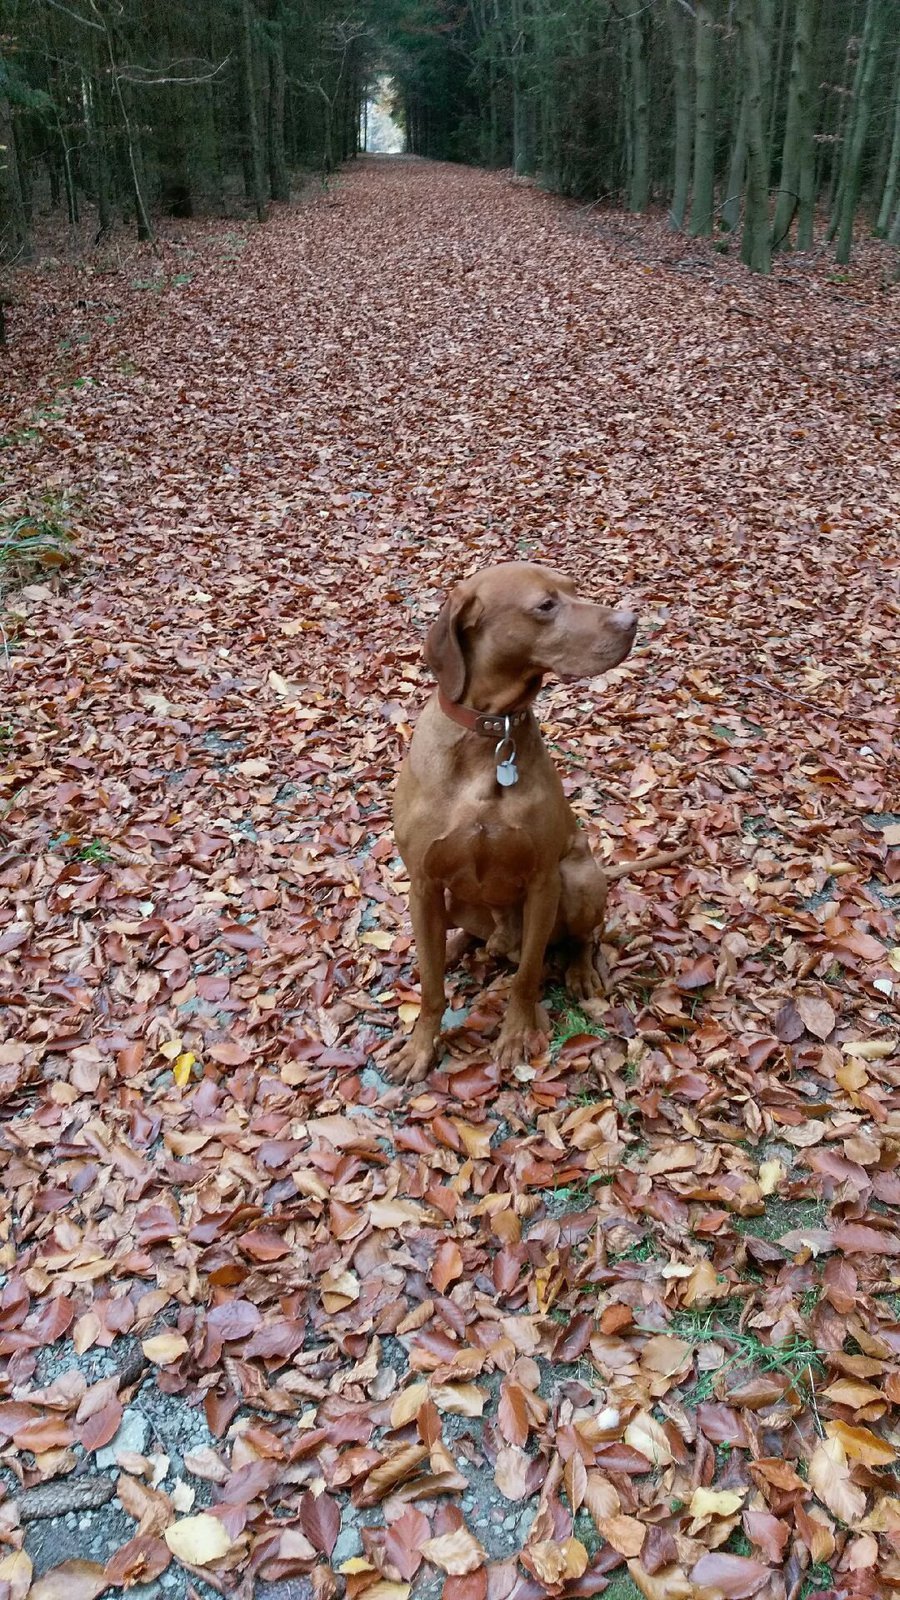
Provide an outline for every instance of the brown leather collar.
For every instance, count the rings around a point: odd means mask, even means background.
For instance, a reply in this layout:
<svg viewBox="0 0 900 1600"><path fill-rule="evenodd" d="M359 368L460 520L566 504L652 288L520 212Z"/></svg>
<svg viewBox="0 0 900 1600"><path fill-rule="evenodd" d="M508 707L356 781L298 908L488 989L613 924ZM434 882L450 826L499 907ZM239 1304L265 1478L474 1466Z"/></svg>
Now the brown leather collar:
<svg viewBox="0 0 900 1600"><path fill-rule="evenodd" d="M444 714L459 725L471 731L496 740L502 737L506 731L521 727L531 715L531 708L527 707L508 713L484 713L450 700L439 687L438 692L439 705Z"/></svg>

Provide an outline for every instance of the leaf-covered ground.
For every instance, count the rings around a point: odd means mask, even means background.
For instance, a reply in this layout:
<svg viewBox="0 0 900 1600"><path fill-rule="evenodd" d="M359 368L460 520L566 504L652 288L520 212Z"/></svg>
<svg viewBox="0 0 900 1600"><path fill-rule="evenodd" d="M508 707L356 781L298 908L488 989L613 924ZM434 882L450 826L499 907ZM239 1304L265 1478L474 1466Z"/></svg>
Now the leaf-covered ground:
<svg viewBox="0 0 900 1600"><path fill-rule="evenodd" d="M850 274L788 258L768 282L656 225L568 207L498 175L373 160L265 227L191 224L114 275L50 263L20 275L4 369L4 520L72 521L82 561L62 583L43 570L6 602L0 749L0 1102L3 1179L0 1434L0 1594L46 1600L83 1600L127 1582L138 1596L186 1593L383 1600L582 1596L874 1596L900 1587L900 980L897 717L898 303L877 248ZM393 777L429 683L420 642L448 584L478 564L531 554L570 570L596 598L640 603L640 648L601 685L546 690L541 720L599 856L616 859L688 839L689 860L616 886L609 935L615 987L602 1025L550 992L557 1033L549 1057L501 1083L490 1053L508 974L475 957L451 978L446 1062L413 1093L392 1088L378 1070L389 1034L412 1021L416 1000L405 884L388 823Z"/></svg>

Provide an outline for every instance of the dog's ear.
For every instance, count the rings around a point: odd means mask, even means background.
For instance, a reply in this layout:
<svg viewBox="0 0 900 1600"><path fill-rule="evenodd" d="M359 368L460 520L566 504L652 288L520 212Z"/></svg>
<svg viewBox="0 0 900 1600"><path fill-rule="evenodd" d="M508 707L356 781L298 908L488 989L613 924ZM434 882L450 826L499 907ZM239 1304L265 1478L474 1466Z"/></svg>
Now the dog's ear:
<svg viewBox="0 0 900 1600"><path fill-rule="evenodd" d="M425 658L445 695L452 701L458 701L462 695L465 683L466 667L462 649L459 629L463 602L451 595L445 602L438 616L428 632L425 643Z"/></svg>
<svg viewBox="0 0 900 1600"><path fill-rule="evenodd" d="M457 588L448 598L426 636L425 647L426 660L445 695L452 701L458 701L463 694L466 676L466 664L463 652L461 634L465 615L469 609L469 595Z"/></svg>

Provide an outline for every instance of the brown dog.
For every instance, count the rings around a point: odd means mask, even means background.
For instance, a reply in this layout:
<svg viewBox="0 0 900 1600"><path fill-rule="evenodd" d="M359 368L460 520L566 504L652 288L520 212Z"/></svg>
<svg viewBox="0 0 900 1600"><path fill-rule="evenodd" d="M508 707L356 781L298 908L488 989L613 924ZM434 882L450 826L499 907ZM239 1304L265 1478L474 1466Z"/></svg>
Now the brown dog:
<svg viewBox="0 0 900 1600"><path fill-rule="evenodd" d="M476 573L453 589L427 636L425 654L440 686L421 715L399 777L394 806L395 835L411 881L411 912L422 982L422 1008L411 1037L400 1042L391 1073L398 1081L421 1081L434 1062L445 1004L444 983L447 928L456 926L518 962L496 1051L500 1068L509 1068L546 1048L546 1022L537 1003L547 944L564 938L571 947L565 982L574 995L587 999L604 991L596 936L603 923L609 877L625 875L632 862L606 875L597 866L569 805L530 708L547 672L569 682L603 673L621 662L632 648L638 617L580 600L570 579L544 566L511 562ZM661 865L673 855L645 858L640 866Z"/></svg>

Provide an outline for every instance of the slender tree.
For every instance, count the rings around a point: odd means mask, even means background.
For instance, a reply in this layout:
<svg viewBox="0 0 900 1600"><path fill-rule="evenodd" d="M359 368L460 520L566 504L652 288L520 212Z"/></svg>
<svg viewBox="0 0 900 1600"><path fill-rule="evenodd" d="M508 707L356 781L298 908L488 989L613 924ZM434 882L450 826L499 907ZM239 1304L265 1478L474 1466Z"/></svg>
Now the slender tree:
<svg viewBox="0 0 900 1600"><path fill-rule="evenodd" d="M868 0L852 113L846 146L838 200L836 261L841 265L849 262L852 248L854 217L860 186L862 165L872 108L872 96L886 20L886 0Z"/></svg>
<svg viewBox="0 0 900 1600"><path fill-rule="evenodd" d="M263 171L263 154L260 133L255 60L255 8L252 0L241 0L241 50L247 161L252 201L255 207L257 219L260 223L267 221L267 215Z"/></svg>
<svg viewBox="0 0 900 1600"><path fill-rule="evenodd" d="M715 182L716 129L715 122L716 88L716 31L715 0L696 0L695 45L695 108L693 182L690 231L693 236L710 234L713 229Z"/></svg>
<svg viewBox="0 0 900 1600"><path fill-rule="evenodd" d="M643 0L639 0L628 19L631 91L631 162L628 201L629 209L638 212L646 210L649 198L650 131L648 54L647 43L647 12Z"/></svg>
<svg viewBox="0 0 900 1600"><path fill-rule="evenodd" d="M689 14L680 0L668 0L668 9L673 67L675 130L674 171L669 219L673 230L680 230L684 223L691 178L692 92Z"/></svg>
<svg viewBox="0 0 900 1600"><path fill-rule="evenodd" d="M883 237L887 235L895 208L900 197L900 48L898 48L894 69L893 98L893 110L890 122L891 138L887 165L875 231L878 236Z"/></svg>
<svg viewBox="0 0 900 1600"><path fill-rule="evenodd" d="M789 248L791 224L801 205L801 170L805 160L809 164L813 137L813 108L812 89L813 43L818 10L818 0L796 0L793 44L789 76L787 104L779 186L773 224L773 248Z"/></svg>
<svg viewBox="0 0 900 1600"><path fill-rule="evenodd" d="M742 259L753 271L767 273L771 266L771 246L769 226L767 121L765 115L764 75L768 52L766 30L771 14L763 0L737 0L737 18L740 36L742 69L746 83L747 179L741 249Z"/></svg>

